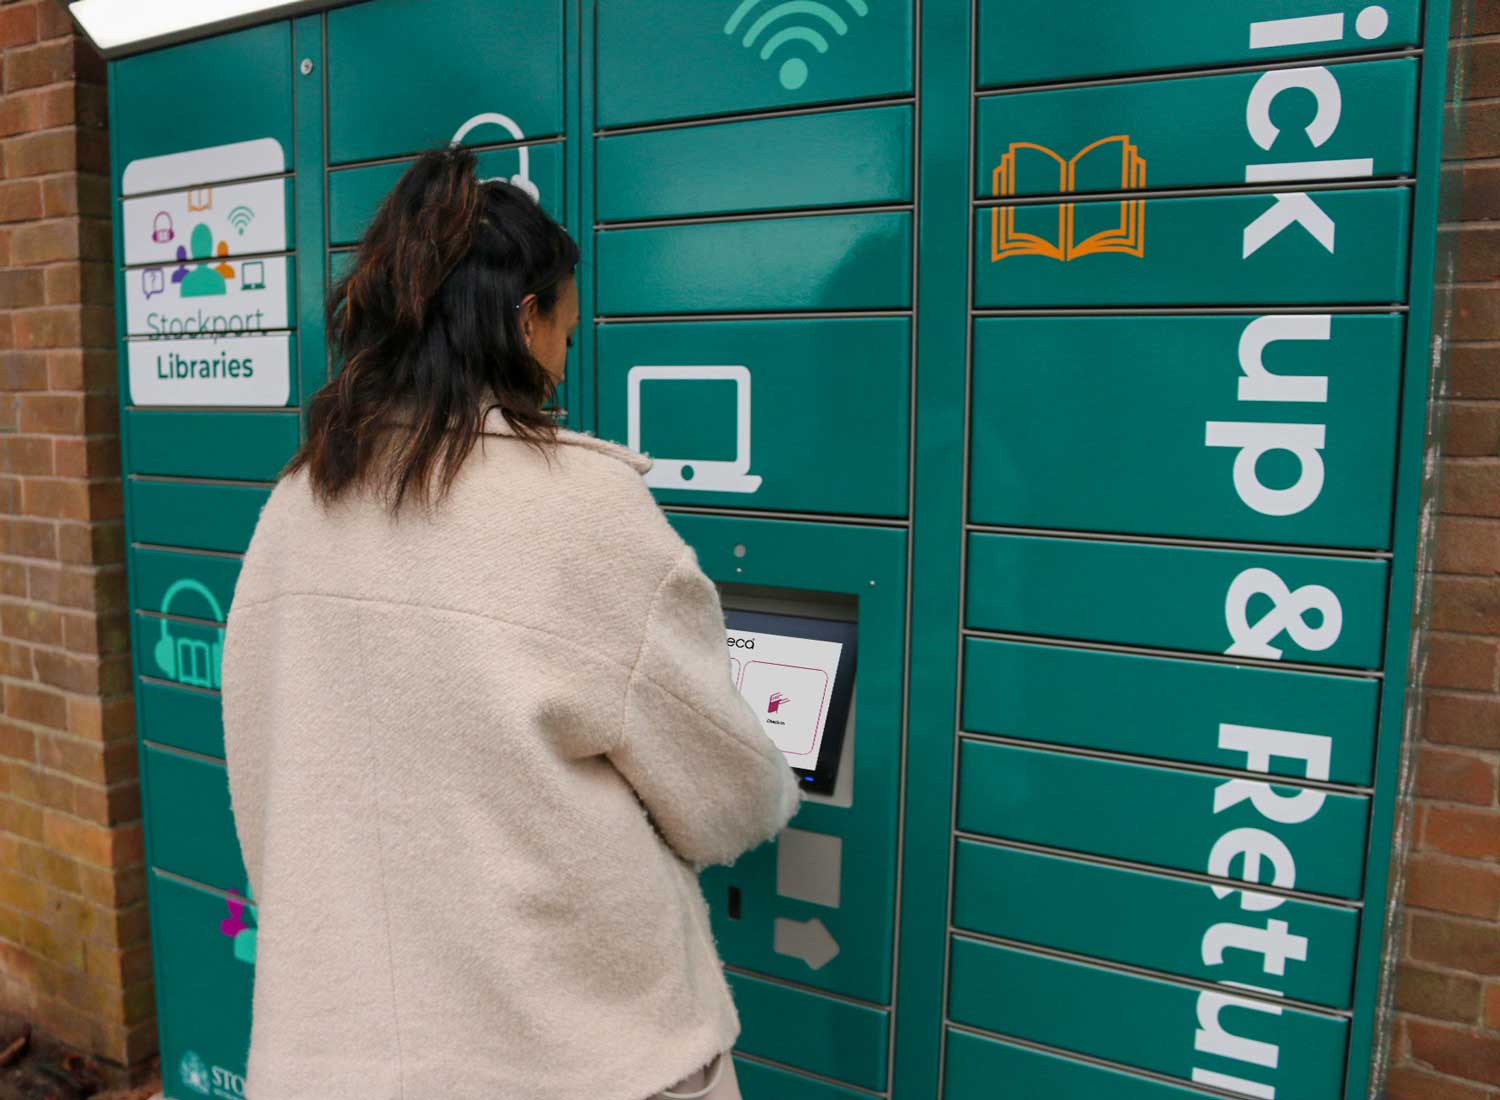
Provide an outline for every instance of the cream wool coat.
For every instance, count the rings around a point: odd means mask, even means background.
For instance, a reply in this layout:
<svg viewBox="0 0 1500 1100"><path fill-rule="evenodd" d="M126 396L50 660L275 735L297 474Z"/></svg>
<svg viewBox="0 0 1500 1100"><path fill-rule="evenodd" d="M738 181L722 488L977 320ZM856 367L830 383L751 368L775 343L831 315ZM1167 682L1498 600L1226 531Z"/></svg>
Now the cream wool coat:
<svg viewBox="0 0 1500 1100"><path fill-rule="evenodd" d="M731 682L718 595L643 486L644 456L590 437L565 432L549 461L519 440L493 412L481 442L438 511L392 519L368 497L320 509L301 473L281 480L259 518L228 618L223 659L223 708L231 805L257 908L259 931L246 1095L251 1100L642 1100L684 1078L734 1042L739 1025L712 939L695 869L731 860L779 831L800 801L793 774Z"/></svg>

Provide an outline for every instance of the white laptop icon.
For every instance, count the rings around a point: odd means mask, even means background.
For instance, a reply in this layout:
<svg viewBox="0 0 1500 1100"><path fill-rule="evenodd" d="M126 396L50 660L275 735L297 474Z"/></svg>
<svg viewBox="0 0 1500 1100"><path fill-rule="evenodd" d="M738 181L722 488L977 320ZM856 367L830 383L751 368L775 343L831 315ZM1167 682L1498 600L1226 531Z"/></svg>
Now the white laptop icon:
<svg viewBox="0 0 1500 1100"><path fill-rule="evenodd" d="M655 488L722 492L753 493L759 489L763 478L749 473L751 434L751 378L749 370L743 365L694 365L688 366L636 365L628 372L628 445L640 451L642 434L642 381L668 381L685 386L704 381L734 381L736 388L735 450L733 460L707 459L690 455L653 455L655 463L644 479L647 485Z"/></svg>

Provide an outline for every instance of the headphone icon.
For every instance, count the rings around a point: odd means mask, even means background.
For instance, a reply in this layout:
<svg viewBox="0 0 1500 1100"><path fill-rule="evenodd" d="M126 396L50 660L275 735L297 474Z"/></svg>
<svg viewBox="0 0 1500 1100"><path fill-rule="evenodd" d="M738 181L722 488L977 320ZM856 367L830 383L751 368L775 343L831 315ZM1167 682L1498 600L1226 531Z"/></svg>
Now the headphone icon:
<svg viewBox="0 0 1500 1100"><path fill-rule="evenodd" d="M174 237L174 227L169 213L163 211L156 214L153 220L152 240L158 243L169 243Z"/></svg>
<svg viewBox="0 0 1500 1100"><path fill-rule="evenodd" d="M492 124L502 126L516 141L525 141L525 136L518 124L506 115L492 112L475 115L462 124L449 143L456 146L471 131L481 125ZM509 178L508 182L525 192L536 202L540 200L539 189L529 176L529 147L523 144L517 148L519 156L519 173ZM480 179L481 184L501 177L488 177Z"/></svg>
<svg viewBox="0 0 1500 1100"><path fill-rule="evenodd" d="M171 634L169 620L162 618L160 634L153 651L154 661L167 678L192 686L220 689L224 630L223 625L216 627L212 643L186 636L175 637ZM174 598L181 592L192 592L208 603L216 620L223 623L225 616L219 603L211 591L195 578L182 578L170 585L162 601L161 612L165 616Z"/></svg>

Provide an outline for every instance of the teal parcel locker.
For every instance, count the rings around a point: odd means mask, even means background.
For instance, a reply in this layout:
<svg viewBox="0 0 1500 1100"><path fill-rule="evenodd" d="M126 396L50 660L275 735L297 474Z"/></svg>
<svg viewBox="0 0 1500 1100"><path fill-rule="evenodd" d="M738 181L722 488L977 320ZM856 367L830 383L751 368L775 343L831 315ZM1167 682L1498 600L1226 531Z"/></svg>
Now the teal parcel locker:
<svg viewBox="0 0 1500 1100"><path fill-rule="evenodd" d="M118 322L135 669L163 1068L169 1100L243 1096L255 959L255 909L229 816L218 693L223 619L258 511L300 438L306 401L332 374L321 304L384 196L419 151L452 140L475 148L481 174L522 186L579 239L582 326L559 403L564 422L652 453L647 482L736 615L803 615L854 638L858 659L840 751L784 836L702 880L743 1023L736 1061L747 1100L1365 1100L1375 1079L1417 554L1448 5L1445 1L974 0L369 0L329 4L110 60Z"/></svg>

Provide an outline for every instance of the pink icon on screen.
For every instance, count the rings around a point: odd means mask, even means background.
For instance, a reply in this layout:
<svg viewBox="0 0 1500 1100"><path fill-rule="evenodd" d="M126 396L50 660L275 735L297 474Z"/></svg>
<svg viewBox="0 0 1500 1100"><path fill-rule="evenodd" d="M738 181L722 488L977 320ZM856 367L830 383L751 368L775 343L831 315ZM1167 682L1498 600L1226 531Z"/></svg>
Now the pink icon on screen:
<svg viewBox="0 0 1500 1100"><path fill-rule="evenodd" d="M782 705L789 703L791 701L789 697L780 692L773 692L769 698L768 702L767 713L772 715L778 713Z"/></svg>

